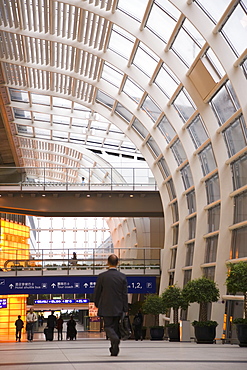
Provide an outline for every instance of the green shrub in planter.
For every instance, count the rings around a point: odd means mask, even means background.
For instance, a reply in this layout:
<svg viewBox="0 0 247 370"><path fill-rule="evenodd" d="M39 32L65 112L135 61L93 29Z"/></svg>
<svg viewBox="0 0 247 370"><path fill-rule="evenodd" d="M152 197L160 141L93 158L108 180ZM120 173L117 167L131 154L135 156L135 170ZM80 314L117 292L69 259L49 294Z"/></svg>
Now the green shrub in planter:
<svg viewBox="0 0 247 370"><path fill-rule="evenodd" d="M243 293L244 299L243 318L236 318L232 321L237 327L237 333L239 341L239 347L247 347L247 262L242 261L235 264L228 264L229 269L227 278L226 279L226 283L229 293L235 294L239 292Z"/></svg>
<svg viewBox="0 0 247 370"><path fill-rule="evenodd" d="M156 294L150 294L145 297L145 300L142 307L143 309L143 313L145 314L149 314L154 315L154 326L158 327L158 316L159 314L163 314L166 312L166 308L164 305L164 303L160 296Z"/></svg>
<svg viewBox="0 0 247 370"><path fill-rule="evenodd" d="M194 327L197 343L203 343L207 344L212 342L213 344L216 333L216 326L219 324L215 321L207 320L207 309L208 303L215 302L219 299L219 290L217 287L215 282L205 277L203 277L198 279L192 280L187 283L183 290L183 294L186 301L190 303L198 302L200 306L199 316L199 320L192 323Z"/></svg>

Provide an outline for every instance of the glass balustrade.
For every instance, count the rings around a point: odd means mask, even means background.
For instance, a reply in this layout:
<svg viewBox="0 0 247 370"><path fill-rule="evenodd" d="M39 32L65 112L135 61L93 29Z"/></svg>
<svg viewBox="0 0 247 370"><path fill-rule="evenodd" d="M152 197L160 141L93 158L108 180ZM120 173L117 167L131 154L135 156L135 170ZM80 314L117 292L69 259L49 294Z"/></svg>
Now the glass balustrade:
<svg viewBox="0 0 247 370"><path fill-rule="evenodd" d="M10 251L5 249L0 251L0 259L1 263L0 270L0 276L4 276L57 275L97 275L107 269L107 258L113 252L106 249L91 249L89 248L77 250L73 256L73 250L69 249L65 250L55 249L31 251L24 259L19 250L11 250L11 258L5 258L10 255ZM113 250L119 259L118 269L126 274L135 275L160 275L160 249L150 248L120 248Z"/></svg>

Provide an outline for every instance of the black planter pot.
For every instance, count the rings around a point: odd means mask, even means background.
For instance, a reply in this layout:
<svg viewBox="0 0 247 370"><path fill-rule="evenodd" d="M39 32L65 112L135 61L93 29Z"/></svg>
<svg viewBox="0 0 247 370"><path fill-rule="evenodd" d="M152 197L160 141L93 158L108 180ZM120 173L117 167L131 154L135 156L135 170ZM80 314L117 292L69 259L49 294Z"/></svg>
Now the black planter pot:
<svg viewBox="0 0 247 370"><path fill-rule="evenodd" d="M178 324L176 327L169 327L168 325L168 331L169 341L174 342L179 342L180 340L180 332Z"/></svg>
<svg viewBox="0 0 247 370"><path fill-rule="evenodd" d="M237 328L237 334L239 342L239 346L242 347L247 347L247 325L245 324L236 324Z"/></svg>
<svg viewBox="0 0 247 370"><path fill-rule="evenodd" d="M150 328L150 339L153 340L163 340L164 334L164 327L152 327L154 328Z"/></svg>
<svg viewBox="0 0 247 370"><path fill-rule="evenodd" d="M195 326L194 329L195 333L196 341L198 344L213 344L216 334L216 327L214 326Z"/></svg>

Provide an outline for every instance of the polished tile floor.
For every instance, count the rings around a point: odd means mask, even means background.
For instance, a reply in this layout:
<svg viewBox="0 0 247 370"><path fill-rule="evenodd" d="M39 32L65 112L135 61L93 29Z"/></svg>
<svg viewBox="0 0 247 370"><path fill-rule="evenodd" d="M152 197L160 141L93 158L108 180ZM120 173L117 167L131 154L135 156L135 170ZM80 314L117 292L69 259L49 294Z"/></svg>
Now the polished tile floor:
<svg viewBox="0 0 247 370"><path fill-rule="evenodd" d="M164 369L175 370L179 369L188 370L200 369L211 370L226 370L231 369L238 370L247 369L247 348L241 348L237 345L223 344L199 345L193 342L189 343L183 342L177 343L165 341L153 341L149 340L139 341L129 340L121 343L119 357L111 357L109 351L109 342L101 335L97 334L93 334L79 338L75 341L59 341L47 342L42 339L36 337L32 343L27 342L24 337L22 343L16 342L0 342L0 370L76 370L83 369L92 370L96 369L103 370L113 369L122 370L149 370Z"/></svg>

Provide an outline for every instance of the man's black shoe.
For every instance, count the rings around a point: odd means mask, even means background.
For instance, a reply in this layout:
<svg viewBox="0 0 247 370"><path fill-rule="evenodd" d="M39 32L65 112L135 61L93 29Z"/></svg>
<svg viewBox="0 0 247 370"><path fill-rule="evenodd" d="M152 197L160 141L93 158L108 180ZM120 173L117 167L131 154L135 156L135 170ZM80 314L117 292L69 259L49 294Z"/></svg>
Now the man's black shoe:
<svg viewBox="0 0 247 370"><path fill-rule="evenodd" d="M119 352L119 346L120 340L116 340L118 341L113 342L111 348L110 347L111 356L117 356Z"/></svg>

